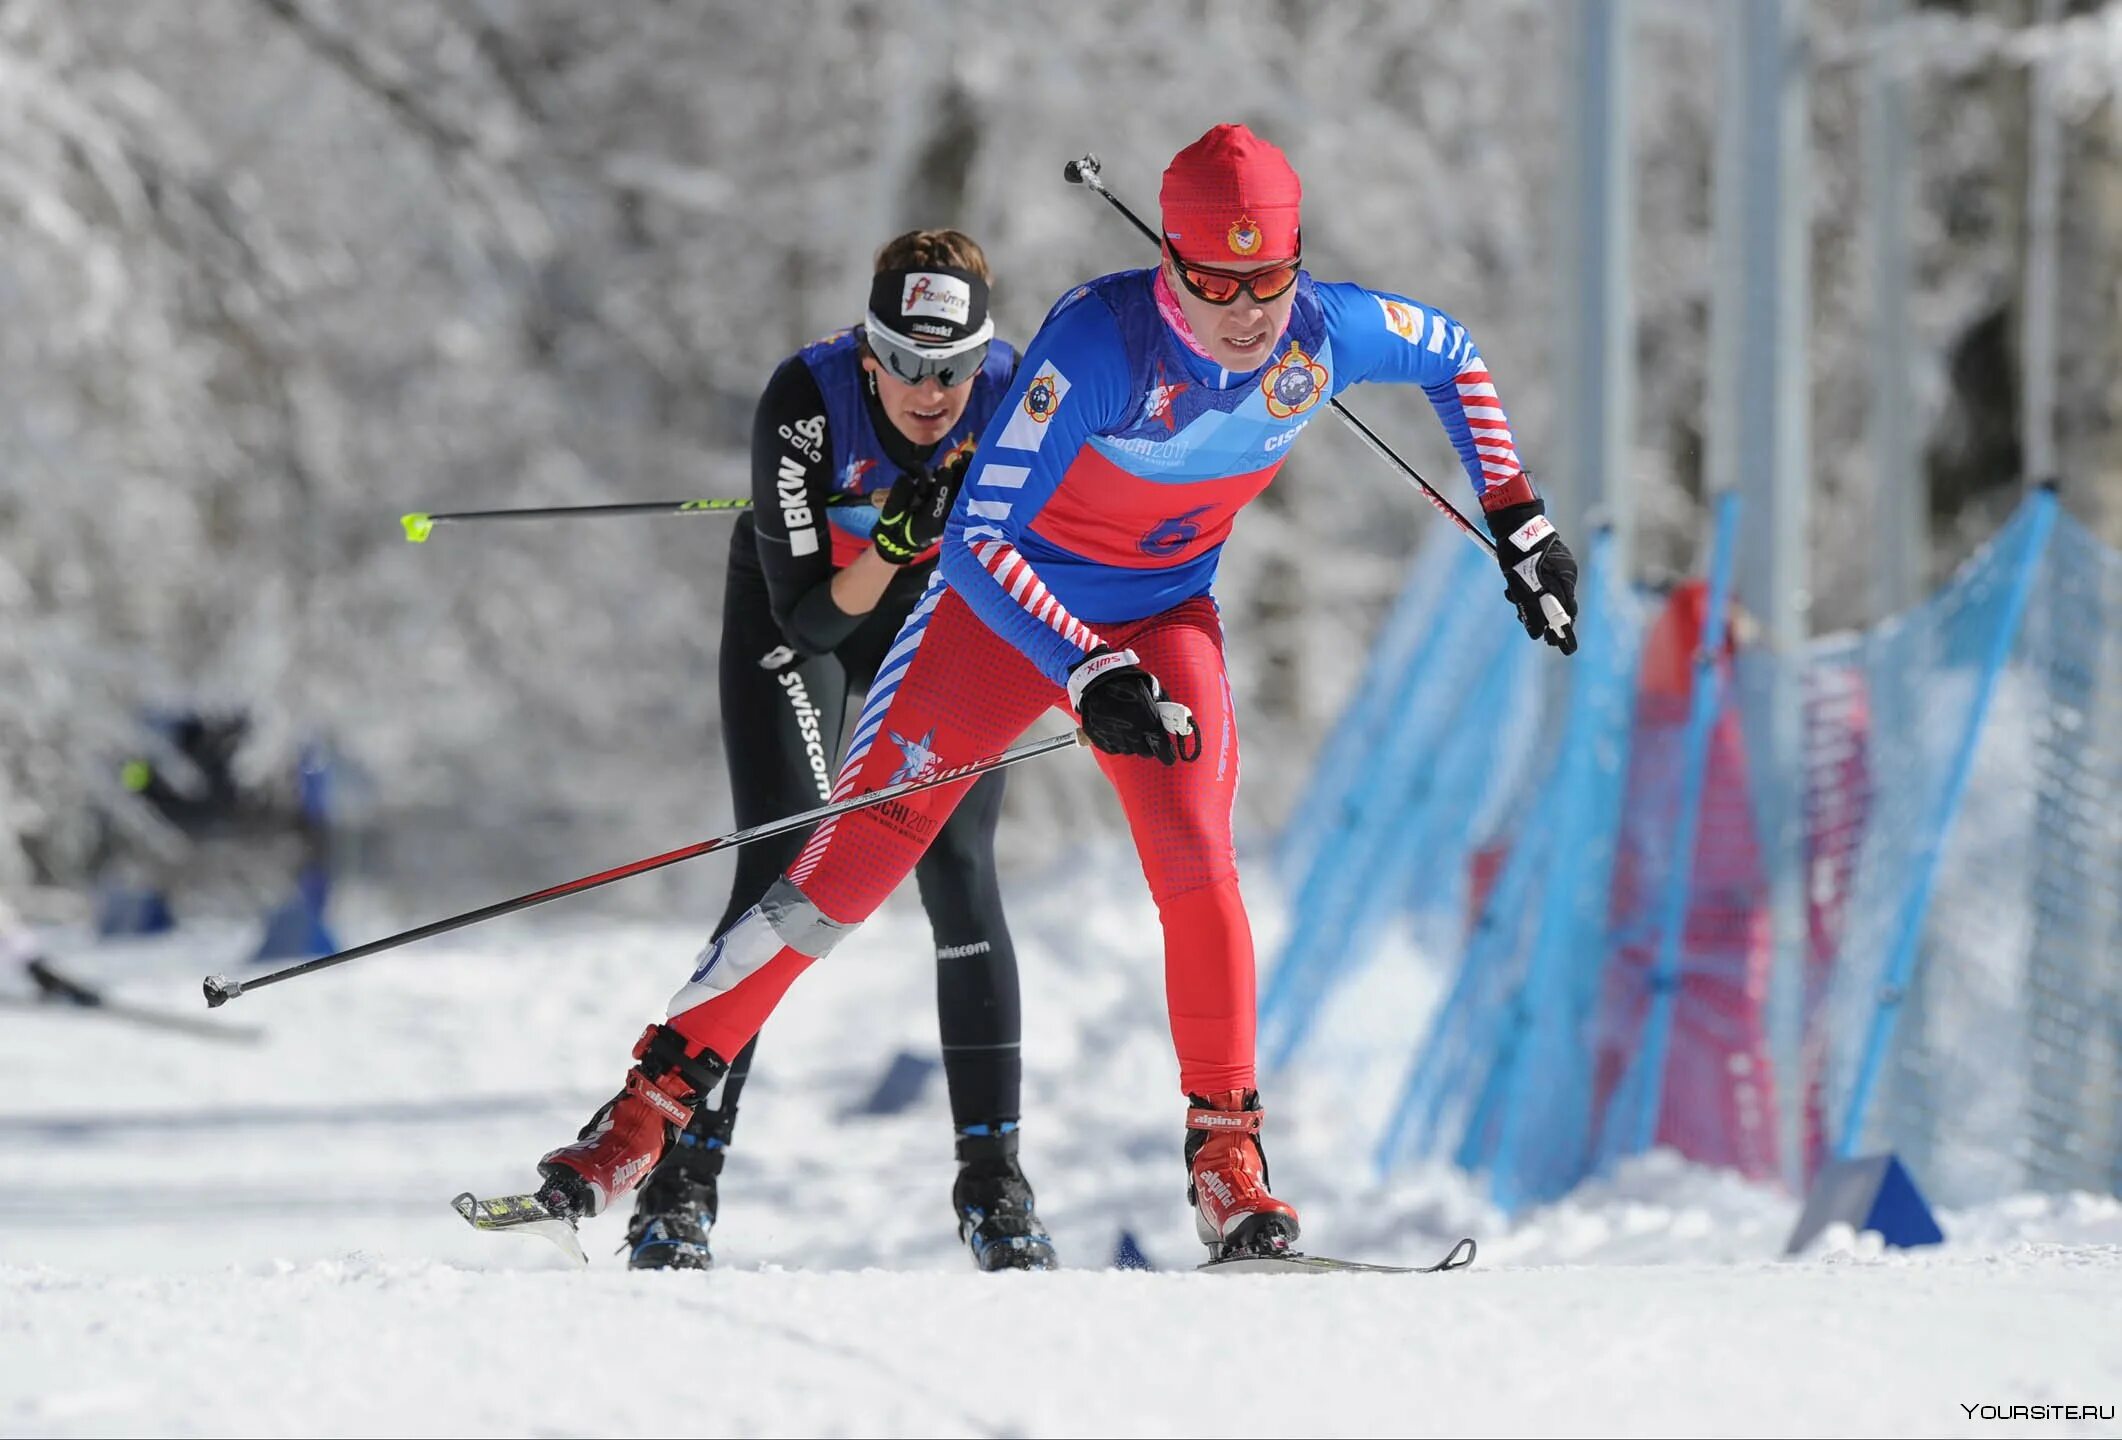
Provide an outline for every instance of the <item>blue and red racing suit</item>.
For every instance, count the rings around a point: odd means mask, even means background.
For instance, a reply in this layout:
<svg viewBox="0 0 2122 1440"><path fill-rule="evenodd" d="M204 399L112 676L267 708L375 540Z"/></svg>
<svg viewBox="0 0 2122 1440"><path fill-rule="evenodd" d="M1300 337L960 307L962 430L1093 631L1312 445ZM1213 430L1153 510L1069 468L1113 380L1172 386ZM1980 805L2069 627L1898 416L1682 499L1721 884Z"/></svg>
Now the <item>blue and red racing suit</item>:
<svg viewBox="0 0 2122 1440"><path fill-rule="evenodd" d="M1332 395L1359 381L1401 381L1424 387L1487 511L1534 498L1489 373L1468 332L1447 314L1403 297L1301 277L1287 327L1262 368L1233 375L1200 351L1154 269L1110 275L1074 290L1050 312L983 436L943 542L940 569L880 668L841 765L836 798L920 777L1000 751L1065 696L1068 670L1100 643L1132 650L1172 697L1190 707L1203 735L1200 759L1168 767L1142 757L1097 756L1123 804L1164 929L1167 993L1182 1090L1198 1096L1254 1087L1254 947L1238 887L1231 827L1239 748L1212 587L1221 549L1238 511L1270 483L1294 440ZM851 813L823 825L765 900L709 945L671 1005L671 1025L718 1056L732 1056L758 1028L798 973L869 915L909 872L967 786L960 782Z"/></svg>

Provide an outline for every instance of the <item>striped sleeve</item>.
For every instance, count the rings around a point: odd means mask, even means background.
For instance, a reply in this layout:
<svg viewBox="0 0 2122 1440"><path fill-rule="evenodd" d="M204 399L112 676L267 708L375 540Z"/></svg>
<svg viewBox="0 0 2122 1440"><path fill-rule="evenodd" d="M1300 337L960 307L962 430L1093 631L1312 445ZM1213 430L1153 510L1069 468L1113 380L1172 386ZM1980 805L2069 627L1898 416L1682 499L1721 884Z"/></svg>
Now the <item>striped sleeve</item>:
<svg viewBox="0 0 2122 1440"><path fill-rule="evenodd" d="M1069 666L1102 641L1093 631L1069 613L1045 586L1012 542L1004 537L973 542L970 549L980 565L1017 609L1062 638L1076 653Z"/></svg>
<svg viewBox="0 0 2122 1440"><path fill-rule="evenodd" d="M1321 284L1316 289L1327 311L1334 358L1335 389L1368 380L1420 384L1456 451L1484 511L1492 511L1536 498L1522 462L1492 375L1466 329L1445 312L1401 296L1347 284Z"/></svg>
<svg viewBox="0 0 2122 1440"><path fill-rule="evenodd" d="M1084 302L1058 310L1029 346L1010 389L984 433L943 539L940 567L946 581L991 628L1022 652L1047 678L1064 685L1069 669L1103 641L1047 588L1020 547L1024 535L1090 437L1126 413L1128 367L1116 324L1102 303Z"/></svg>

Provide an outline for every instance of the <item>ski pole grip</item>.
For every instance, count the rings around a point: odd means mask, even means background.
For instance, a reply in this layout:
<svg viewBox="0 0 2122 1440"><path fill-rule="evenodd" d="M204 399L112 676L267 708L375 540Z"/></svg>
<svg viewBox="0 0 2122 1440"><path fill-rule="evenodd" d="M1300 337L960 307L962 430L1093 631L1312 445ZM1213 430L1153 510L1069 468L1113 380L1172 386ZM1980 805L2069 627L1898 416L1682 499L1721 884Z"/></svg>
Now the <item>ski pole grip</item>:
<svg viewBox="0 0 2122 1440"><path fill-rule="evenodd" d="M1552 593L1542 592L1541 597L1542 609L1551 631L1559 636L1566 633L1570 627L1570 617L1560 601Z"/></svg>

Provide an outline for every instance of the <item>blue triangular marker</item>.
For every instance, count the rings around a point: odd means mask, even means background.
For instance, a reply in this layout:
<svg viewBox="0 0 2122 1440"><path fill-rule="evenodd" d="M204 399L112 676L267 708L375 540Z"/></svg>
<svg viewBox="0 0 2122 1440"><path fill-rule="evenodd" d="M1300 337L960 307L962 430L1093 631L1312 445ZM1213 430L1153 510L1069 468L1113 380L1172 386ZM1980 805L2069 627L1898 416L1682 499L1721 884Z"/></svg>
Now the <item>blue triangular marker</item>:
<svg viewBox="0 0 2122 1440"><path fill-rule="evenodd" d="M294 895L266 914L263 935L254 959L255 963L313 958L335 952L339 947L323 915L329 896L329 874L321 865L307 865L298 877Z"/></svg>
<svg viewBox="0 0 2122 1440"><path fill-rule="evenodd" d="M1120 1234L1112 1262L1112 1268L1122 1270L1152 1271L1156 1268L1145 1254L1131 1231L1123 1230Z"/></svg>
<svg viewBox="0 0 2122 1440"><path fill-rule="evenodd" d="M1887 1156L1887 1164L1869 1214L1861 1228L1878 1231L1888 1245L1904 1248L1941 1243L1945 1236L1910 1174L1896 1156Z"/></svg>
<svg viewBox="0 0 2122 1440"><path fill-rule="evenodd" d="M1858 1232L1876 1231L1888 1246L1903 1248L1941 1243L1944 1236L1912 1177L1895 1154L1882 1154L1837 1161L1821 1169L1784 1253L1796 1256L1831 1224L1846 1223Z"/></svg>
<svg viewBox="0 0 2122 1440"><path fill-rule="evenodd" d="M868 1098L853 1108L851 1114L874 1116L894 1115L909 1109L920 1099L929 1077L940 1066L936 1059L902 1051L897 1055Z"/></svg>
<svg viewBox="0 0 2122 1440"><path fill-rule="evenodd" d="M97 935L102 938L141 936L164 933L174 928L174 917L165 894L159 890L112 885L99 889L95 902L95 926Z"/></svg>

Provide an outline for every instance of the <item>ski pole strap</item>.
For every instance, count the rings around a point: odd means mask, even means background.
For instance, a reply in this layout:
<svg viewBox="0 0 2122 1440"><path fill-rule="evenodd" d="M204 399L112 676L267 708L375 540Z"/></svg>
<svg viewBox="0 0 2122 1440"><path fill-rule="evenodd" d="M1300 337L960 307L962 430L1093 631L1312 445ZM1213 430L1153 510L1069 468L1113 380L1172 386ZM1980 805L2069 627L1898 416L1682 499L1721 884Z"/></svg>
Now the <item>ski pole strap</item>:
<svg viewBox="0 0 2122 1440"><path fill-rule="evenodd" d="M1172 736L1175 753L1180 761L1189 763L1199 759L1202 749L1201 727L1193 723L1192 711L1180 702L1161 700L1154 703L1161 723L1168 734Z"/></svg>

